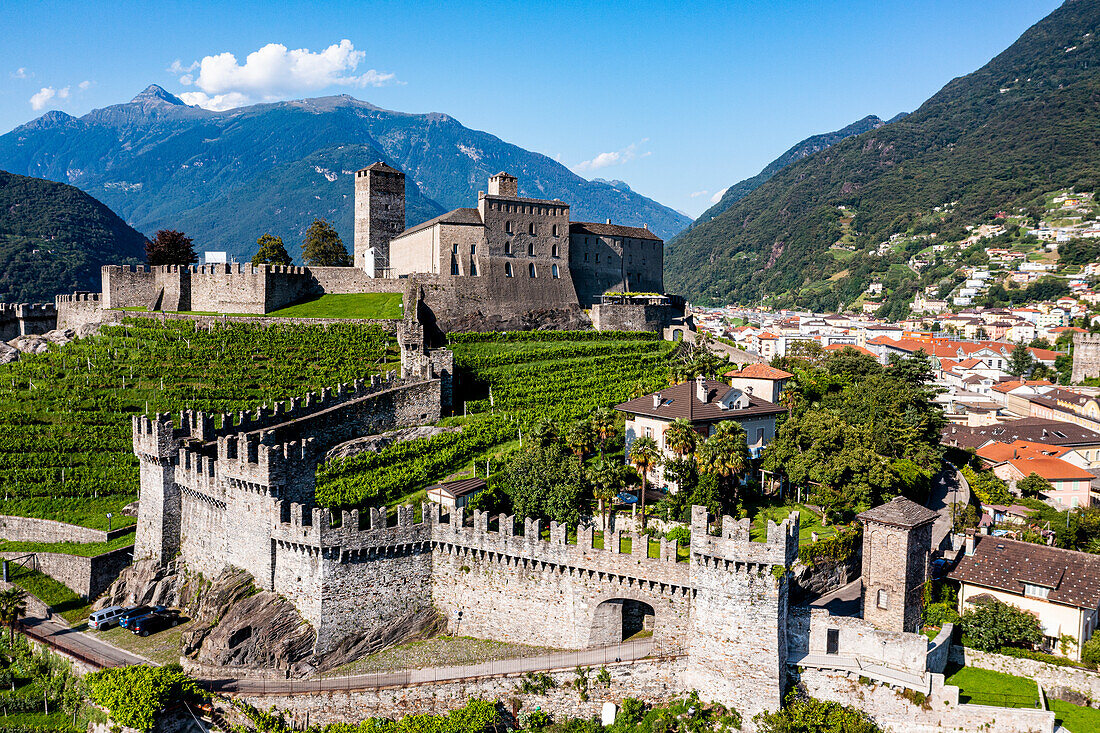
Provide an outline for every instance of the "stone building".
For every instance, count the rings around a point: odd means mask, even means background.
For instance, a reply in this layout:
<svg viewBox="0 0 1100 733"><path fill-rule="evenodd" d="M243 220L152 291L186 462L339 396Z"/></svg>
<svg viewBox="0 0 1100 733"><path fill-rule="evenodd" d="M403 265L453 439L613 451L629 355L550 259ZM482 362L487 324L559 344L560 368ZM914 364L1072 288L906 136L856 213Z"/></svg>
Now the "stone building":
<svg viewBox="0 0 1100 733"><path fill-rule="evenodd" d="M900 495L885 504L862 513L857 517L864 524L863 547L863 619L880 629L902 632L920 632L923 607L923 588L928 575L932 526L938 514Z"/></svg>
<svg viewBox="0 0 1100 733"><path fill-rule="evenodd" d="M1073 337L1074 347L1072 362L1071 381L1076 383L1086 378L1100 377L1100 334L1075 333Z"/></svg>

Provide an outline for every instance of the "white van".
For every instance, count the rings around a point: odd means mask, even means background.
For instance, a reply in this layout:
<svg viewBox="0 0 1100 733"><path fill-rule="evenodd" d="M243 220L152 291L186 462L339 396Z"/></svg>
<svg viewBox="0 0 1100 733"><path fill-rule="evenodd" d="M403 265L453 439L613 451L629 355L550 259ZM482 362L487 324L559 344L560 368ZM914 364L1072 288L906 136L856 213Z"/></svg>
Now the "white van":
<svg viewBox="0 0 1100 733"><path fill-rule="evenodd" d="M119 606L109 606L94 612L89 617L88 624L91 629L104 630L119 624L119 617L127 610L123 607Z"/></svg>

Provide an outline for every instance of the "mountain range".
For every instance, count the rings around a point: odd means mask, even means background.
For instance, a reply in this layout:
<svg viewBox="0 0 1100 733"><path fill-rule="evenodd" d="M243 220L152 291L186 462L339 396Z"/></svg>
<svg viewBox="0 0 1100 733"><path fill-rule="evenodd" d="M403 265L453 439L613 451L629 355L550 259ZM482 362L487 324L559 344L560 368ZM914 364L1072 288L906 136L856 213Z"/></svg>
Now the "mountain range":
<svg viewBox="0 0 1100 733"><path fill-rule="evenodd" d="M897 121L848 138L788 166L709 221L701 221L673 242L666 255L666 287L701 302L767 303L827 310L852 302L870 281L894 266L904 269L909 251L881 257L875 250L893 233L921 231L946 239L962 234L964 225L990 219L1001 209L1033 206L1043 193L1065 187L1094 192L1100 179L1100 42L1100 0L1070 0L1023 33L1016 42L977 71L951 81L913 113ZM934 207L946 205L945 213L930 221ZM842 238L851 245L834 247Z"/></svg>
<svg viewBox="0 0 1100 733"><path fill-rule="evenodd" d="M105 264L134 264L144 261L144 237L128 225L106 206L89 195L70 185L0 171L0 303L52 302L54 294L79 290L99 290L100 267Z"/></svg>
<svg viewBox="0 0 1100 733"><path fill-rule="evenodd" d="M455 208L472 205L492 174L504 170L519 176L521 195L569 201L573 219L646 226L662 237L669 238L691 223L689 218L637 193L619 182L588 181L549 157L509 144L490 134L467 128L445 113L411 114L385 110L345 95L255 105L218 112L191 106L154 84L127 103L95 110L79 118L54 110L0 137L0 169L75 185L107 204L137 229L149 234L160 228L180 229L195 239L196 250L224 250L243 260L253 254L257 237L268 232L284 237L292 255L314 217L330 219L349 247L353 230L353 172L381 159L407 174L407 224L411 226Z"/></svg>

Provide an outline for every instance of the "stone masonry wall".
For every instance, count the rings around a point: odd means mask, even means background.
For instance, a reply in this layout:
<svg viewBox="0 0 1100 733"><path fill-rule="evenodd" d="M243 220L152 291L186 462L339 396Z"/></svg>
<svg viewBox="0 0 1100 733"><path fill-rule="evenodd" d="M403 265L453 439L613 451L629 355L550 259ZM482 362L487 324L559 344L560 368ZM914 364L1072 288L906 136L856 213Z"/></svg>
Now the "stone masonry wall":
<svg viewBox="0 0 1100 733"><path fill-rule="evenodd" d="M53 520L7 515L0 515L0 539L11 541L52 543L61 542L87 543L92 542L106 542L133 531L133 527L126 527L109 531L92 529Z"/></svg>
<svg viewBox="0 0 1100 733"><path fill-rule="evenodd" d="M130 562L133 549L126 547L91 557L86 557L56 553L39 552L35 553L35 561L38 569L71 589L85 599L95 598L107 588ZM26 552L0 552L0 557L7 559L23 556Z"/></svg>
<svg viewBox="0 0 1100 733"><path fill-rule="evenodd" d="M1094 334L1078 334L1073 337L1074 349L1072 363L1071 381L1076 383L1087 377L1100 377L1100 337Z"/></svg>
<svg viewBox="0 0 1100 733"><path fill-rule="evenodd" d="M661 659L607 665L611 680L607 689L594 684L595 669L589 676L589 699L581 702L577 690L565 686L576 678L574 671L555 671L550 673L556 684L543 695L518 693L518 677L500 677L449 683L427 684L359 691L287 696L238 695L241 699L262 710L274 708L299 725L322 726L334 723L357 723L368 717L398 718L411 714L439 714L463 707L471 699L501 700L510 711L514 701L520 714L529 713L539 708L555 717L598 718L604 703L610 701L620 706L624 698L631 697L655 704L685 695L682 679L686 662L682 659Z"/></svg>

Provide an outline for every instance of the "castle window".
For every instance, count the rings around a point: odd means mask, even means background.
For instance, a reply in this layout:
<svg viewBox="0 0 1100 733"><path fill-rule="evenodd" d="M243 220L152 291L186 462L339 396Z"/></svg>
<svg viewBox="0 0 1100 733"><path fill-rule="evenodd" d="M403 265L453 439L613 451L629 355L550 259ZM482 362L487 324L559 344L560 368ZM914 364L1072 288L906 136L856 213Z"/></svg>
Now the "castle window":
<svg viewBox="0 0 1100 733"><path fill-rule="evenodd" d="M560 275L559 274L559 270L558 265L554 264L553 266L552 264L552 277L555 279L559 279Z"/></svg>
<svg viewBox="0 0 1100 733"><path fill-rule="evenodd" d="M512 254L512 246L510 240L505 240L504 250L505 254Z"/></svg>
<svg viewBox="0 0 1100 733"><path fill-rule="evenodd" d="M587 262L589 261L589 256L588 252L585 252L584 257L584 261Z"/></svg>
<svg viewBox="0 0 1100 733"><path fill-rule="evenodd" d="M506 233L512 233L513 229L512 228L512 223L510 220L506 220L505 223L505 229Z"/></svg>
<svg viewBox="0 0 1100 733"><path fill-rule="evenodd" d="M883 589L879 589L877 595L877 605L879 609L888 609L888 595L887 591Z"/></svg>
<svg viewBox="0 0 1100 733"><path fill-rule="evenodd" d="M452 258L451 267L451 275L460 275L459 265L456 259Z"/></svg>
<svg viewBox="0 0 1100 733"><path fill-rule="evenodd" d="M509 261L509 263L505 263L505 273L506 277L513 277L513 272L512 265Z"/></svg>
<svg viewBox="0 0 1100 733"><path fill-rule="evenodd" d="M552 247L552 257L556 257L555 258L559 256L559 249L557 244L553 244Z"/></svg>
<svg viewBox="0 0 1100 733"><path fill-rule="evenodd" d="M469 271L471 276L478 276L478 271L476 261L472 258L471 258Z"/></svg>
<svg viewBox="0 0 1100 733"><path fill-rule="evenodd" d="M476 254L476 244L471 244L470 247L470 254L472 255Z"/></svg>
<svg viewBox="0 0 1100 733"><path fill-rule="evenodd" d="M834 655L838 653L839 649L839 629L833 628L827 629L826 642L826 654Z"/></svg>
<svg viewBox="0 0 1100 733"><path fill-rule="evenodd" d="M536 224L532 222L532 223L529 224L529 233L532 235L536 235L537 231Z"/></svg>
<svg viewBox="0 0 1100 733"><path fill-rule="evenodd" d="M536 267L534 263L529 263L528 267L529 271L529 275L532 279L536 277Z"/></svg>
<svg viewBox="0 0 1100 733"><path fill-rule="evenodd" d="M529 243L527 248L528 252L528 256L534 256L534 245L533 243Z"/></svg>
<svg viewBox="0 0 1100 733"><path fill-rule="evenodd" d="M599 263L600 261L600 255L598 252L595 259L596 263Z"/></svg>
<svg viewBox="0 0 1100 733"><path fill-rule="evenodd" d="M557 224L553 224L555 225L552 225L552 235L556 237L559 236L559 227Z"/></svg>
<svg viewBox="0 0 1100 733"><path fill-rule="evenodd" d="M452 248L453 254L458 254L459 249L459 245L457 242L452 245Z"/></svg>

